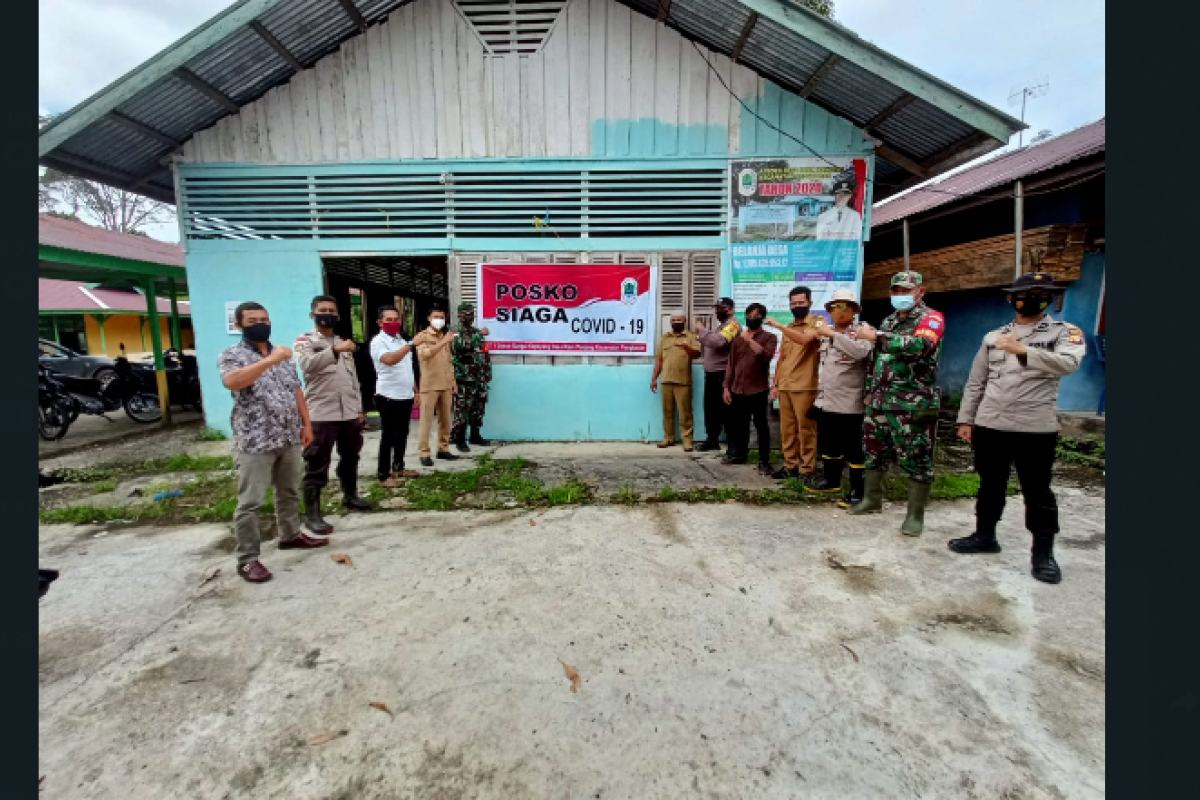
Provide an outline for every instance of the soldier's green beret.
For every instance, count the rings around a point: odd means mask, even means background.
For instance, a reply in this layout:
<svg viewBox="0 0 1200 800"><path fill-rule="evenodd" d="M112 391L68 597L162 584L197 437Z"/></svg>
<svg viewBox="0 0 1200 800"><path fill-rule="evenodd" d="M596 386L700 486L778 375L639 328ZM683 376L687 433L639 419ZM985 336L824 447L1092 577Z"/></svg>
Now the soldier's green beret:
<svg viewBox="0 0 1200 800"><path fill-rule="evenodd" d="M468 312L474 312L475 310L474 304L467 302L462 302L457 306L457 310L459 313Z"/></svg>

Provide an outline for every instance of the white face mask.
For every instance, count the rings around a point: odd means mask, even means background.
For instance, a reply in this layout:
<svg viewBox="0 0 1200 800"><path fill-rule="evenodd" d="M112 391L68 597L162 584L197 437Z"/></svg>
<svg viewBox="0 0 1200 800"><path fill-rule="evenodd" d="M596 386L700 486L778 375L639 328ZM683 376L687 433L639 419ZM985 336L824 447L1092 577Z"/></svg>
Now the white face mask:
<svg viewBox="0 0 1200 800"><path fill-rule="evenodd" d="M431 325L436 329L441 330L445 324L445 320L440 318L431 320Z"/></svg>

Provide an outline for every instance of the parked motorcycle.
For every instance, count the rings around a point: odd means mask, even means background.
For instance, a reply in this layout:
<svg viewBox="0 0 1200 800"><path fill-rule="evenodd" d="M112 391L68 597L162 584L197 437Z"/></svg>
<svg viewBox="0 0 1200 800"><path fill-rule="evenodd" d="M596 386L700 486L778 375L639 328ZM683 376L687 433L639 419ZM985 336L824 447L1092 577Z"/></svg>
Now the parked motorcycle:
<svg viewBox="0 0 1200 800"><path fill-rule="evenodd" d="M130 418L139 423L151 423L161 420L161 410L157 394L148 388L126 359L118 358L114 366L115 376L106 382L91 378L82 378L55 373L39 363L39 431L43 438L49 440L61 439L80 413L99 416L111 422L105 414L123 408Z"/></svg>

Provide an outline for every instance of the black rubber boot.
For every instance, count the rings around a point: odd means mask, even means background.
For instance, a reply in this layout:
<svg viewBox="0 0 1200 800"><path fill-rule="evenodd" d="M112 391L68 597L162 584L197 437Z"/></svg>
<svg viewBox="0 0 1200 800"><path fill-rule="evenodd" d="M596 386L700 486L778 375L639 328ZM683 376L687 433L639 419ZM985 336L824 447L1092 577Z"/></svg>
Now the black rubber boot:
<svg viewBox="0 0 1200 800"><path fill-rule="evenodd" d="M372 510L374 506L368 501L359 497L357 493L357 476L348 478L340 478L340 484L343 492L342 505L345 507L357 510Z"/></svg>
<svg viewBox="0 0 1200 800"><path fill-rule="evenodd" d="M966 537L949 540L948 548L954 552L962 554L991 553L1001 553L1001 547L997 541L995 532L996 522L988 523L977 520L976 531Z"/></svg>
<svg viewBox="0 0 1200 800"><path fill-rule="evenodd" d="M864 477L863 479L864 467L849 467L849 479L850 489L849 494L837 503L840 508L850 508L853 504L861 502L864 494Z"/></svg>
<svg viewBox="0 0 1200 800"><path fill-rule="evenodd" d="M878 470L865 471L864 480L864 493L861 501L852 505L849 510L850 514L855 515L869 513L881 513L882 509L883 489L882 485L883 477L883 472Z"/></svg>
<svg viewBox="0 0 1200 800"><path fill-rule="evenodd" d="M844 460L839 458L822 458L823 474L809 483L805 488L812 492L819 494L833 494L841 491L841 482L844 464Z"/></svg>
<svg viewBox="0 0 1200 800"><path fill-rule="evenodd" d="M324 520L321 514L321 505L320 500L321 492L319 488L304 487L303 494L305 509L305 523L313 534L326 535L333 531L333 527Z"/></svg>
<svg viewBox="0 0 1200 800"><path fill-rule="evenodd" d="M1034 578L1040 581L1052 584L1061 583L1062 576L1061 571L1053 555L1053 548L1054 534L1034 534L1031 558L1031 573Z"/></svg>
<svg viewBox="0 0 1200 800"><path fill-rule="evenodd" d="M923 530L923 522L924 514L932 486L932 482L921 482L909 479L907 514L906 518L902 524L901 531L905 536L919 536Z"/></svg>
<svg viewBox="0 0 1200 800"><path fill-rule="evenodd" d="M487 446L491 445L491 441L483 438L478 427L472 426L471 429L471 433L468 441L472 444L480 446Z"/></svg>
<svg viewBox="0 0 1200 800"><path fill-rule="evenodd" d="M470 449L467 444L465 430L454 436L454 442L458 451L464 453L469 453Z"/></svg>

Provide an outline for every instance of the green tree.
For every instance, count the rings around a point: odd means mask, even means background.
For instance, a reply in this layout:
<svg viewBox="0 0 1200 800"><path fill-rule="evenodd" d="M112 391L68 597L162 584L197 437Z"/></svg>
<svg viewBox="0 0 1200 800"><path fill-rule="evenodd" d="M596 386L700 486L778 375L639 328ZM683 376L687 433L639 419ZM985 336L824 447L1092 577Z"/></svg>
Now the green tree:
<svg viewBox="0 0 1200 800"><path fill-rule="evenodd" d="M172 221L174 214L170 206L142 195L91 181L50 168L39 168L39 212L98 225L106 229L126 233L146 235L142 228L147 225ZM54 119L49 115L39 115L39 129Z"/></svg>

